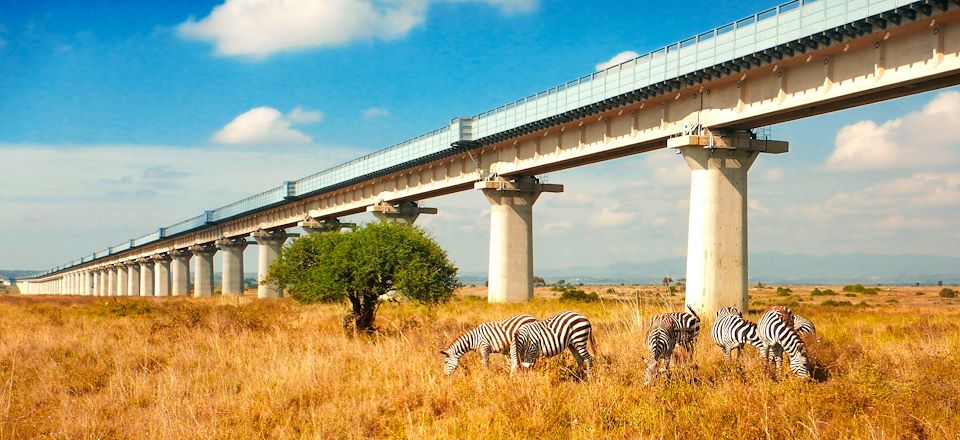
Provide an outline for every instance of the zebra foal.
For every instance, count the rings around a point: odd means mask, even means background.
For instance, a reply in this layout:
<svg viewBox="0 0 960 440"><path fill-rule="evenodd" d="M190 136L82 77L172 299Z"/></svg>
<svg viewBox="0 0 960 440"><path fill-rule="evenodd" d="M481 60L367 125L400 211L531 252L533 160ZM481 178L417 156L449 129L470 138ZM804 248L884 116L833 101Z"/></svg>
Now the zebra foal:
<svg viewBox="0 0 960 440"><path fill-rule="evenodd" d="M531 368L539 357L550 357L560 354L565 349L569 349L579 367L585 368L588 374L592 369L592 357L587 349L588 340L594 353L596 349L590 321L582 314L570 311L565 311L542 320L520 326L510 346L511 369L514 373L520 368Z"/></svg>
<svg viewBox="0 0 960 440"><path fill-rule="evenodd" d="M647 347L650 352L651 357L648 361L645 377L645 384L649 384L653 380L657 366L662 359L668 379L669 377L669 367L674 348L677 346L680 333L676 323L669 314L660 314L652 318L646 341Z"/></svg>
<svg viewBox="0 0 960 440"><path fill-rule="evenodd" d="M792 373L801 378L809 378L808 362L804 343L794 326L794 318L791 310L782 306L774 306L767 310L761 317L758 323L758 334L764 346L764 357L768 368L773 364L775 376L781 369L782 358L784 351L790 356L789 367Z"/></svg>
<svg viewBox="0 0 960 440"><path fill-rule="evenodd" d="M717 312L717 319L714 323L711 333L712 338L716 345L722 349L727 360L731 360L731 351L737 349L737 359L739 360L743 347L747 344L757 347L762 356L764 353L765 347L758 334L757 329L757 325L743 318L741 313L738 309L731 307L725 307Z"/></svg>
<svg viewBox="0 0 960 440"><path fill-rule="evenodd" d="M524 324L536 322L536 318L528 314L520 314L501 321L483 323L475 328L460 335L444 350L439 351L445 356L444 365L444 373L448 375L452 374L458 366L459 358L469 352L475 350L479 351L483 367L488 367L488 360L490 353L496 353L509 354L511 343L518 328Z"/></svg>

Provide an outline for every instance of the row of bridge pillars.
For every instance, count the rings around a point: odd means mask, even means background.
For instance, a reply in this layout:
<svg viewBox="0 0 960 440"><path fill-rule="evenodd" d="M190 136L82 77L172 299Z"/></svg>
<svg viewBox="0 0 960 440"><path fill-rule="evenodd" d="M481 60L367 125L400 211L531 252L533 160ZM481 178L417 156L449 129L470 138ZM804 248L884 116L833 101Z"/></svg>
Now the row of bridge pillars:
<svg viewBox="0 0 960 440"><path fill-rule="evenodd" d="M788 149L787 142L756 139L749 131L713 132L701 131L668 139L668 146L680 154L691 169L690 211L688 235L686 302L697 310L708 313L729 305L745 310L747 302L747 172L760 153L785 153ZM223 253L222 292L226 295L242 295L244 287L243 250L252 243L242 237L220 240L109 267L91 270L49 282L28 286L29 293L64 293L109 296L181 296L190 294L189 259L196 258L192 295L197 296L213 295L213 256L218 250ZM533 297L534 262L533 243L533 206L543 192L563 192L563 185L543 183L530 175L479 181L475 185L491 205L488 300L492 302L525 302ZM420 207L413 200L396 203L379 203L366 209L380 221L412 223L422 214L435 214L437 209ZM259 230L250 235L259 247L258 282L265 276L289 235L283 230ZM331 233L354 225L328 219L306 219L298 225L308 233ZM258 298L283 296L275 286L259 284Z"/></svg>

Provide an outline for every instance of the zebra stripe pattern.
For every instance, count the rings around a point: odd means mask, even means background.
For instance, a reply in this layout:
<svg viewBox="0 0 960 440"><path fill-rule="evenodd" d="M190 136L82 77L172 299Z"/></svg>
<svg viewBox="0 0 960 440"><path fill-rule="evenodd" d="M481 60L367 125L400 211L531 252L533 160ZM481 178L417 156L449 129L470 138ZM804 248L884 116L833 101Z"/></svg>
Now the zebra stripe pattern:
<svg viewBox="0 0 960 440"><path fill-rule="evenodd" d="M674 323L674 328L678 333L675 344L682 346L692 360L693 357L694 343L699 334L701 321L699 317L691 307L687 305L687 312L679 312L666 314Z"/></svg>
<svg viewBox="0 0 960 440"><path fill-rule="evenodd" d="M793 315L793 319L794 327L802 339L807 343L818 341L817 331L812 321L800 315Z"/></svg>
<svg viewBox="0 0 960 440"><path fill-rule="evenodd" d="M765 347L764 351L767 367L773 364L775 375L780 372L783 352L789 353L790 358L789 366L792 373L802 378L809 378L808 362L804 344L798 333L794 328L792 310L782 306L774 306L767 310L761 317L758 323L758 330L759 336Z"/></svg>
<svg viewBox="0 0 960 440"><path fill-rule="evenodd" d="M732 307L728 307L717 311L717 319L714 323L711 334L716 345L722 349L727 360L731 360L731 351L737 349L737 359L739 360L744 345L749 344L755 346L760 350L760 354L764 355L764 346L758 334L757 325L743 318L741 312L737 309Z"/></svg>
<svg viewBox="0 0 960 440"><path fill-rule="evenodd" d="M448 375L452 374L458 366L460 357L469 352L475 350L479 351L483 367L488 367L488 360L490 353L496 353L509 354L511 343L518 328L524 324L536 322L536 318L528 314L520 314L501 321L484 323L471 330L464 333L455 339L448 348L439 352L445 356L444 365L444 373Z"/></svg>
<svg viewBox="0 0 960 440"><path fill-rule="evenodd" d="M649 384L653 380L658 363L662 360L664 364L664 369L669 378L669 366L673 351L677 344L677 338L681 334L678 330L676 323L672 318L671 314L663 314L653 316L647 338L647 347L650 352L651 357L648 361L645 377L645 383Z"/></svg>
<svg viewBox="0 0 960 440"><path fill-rule="evenodd" d="M585 367L588 374L592 368L592 357L586 348L588 340L595 354L596 352L591 323L585 316L576 312L566 311L550 317L544 320L525 324L520 326L511 345L510 354L512 371L516 372L520 367L531 368L539 357L550 357L560 354L565 348L569 350L580 367Z"/></svg>

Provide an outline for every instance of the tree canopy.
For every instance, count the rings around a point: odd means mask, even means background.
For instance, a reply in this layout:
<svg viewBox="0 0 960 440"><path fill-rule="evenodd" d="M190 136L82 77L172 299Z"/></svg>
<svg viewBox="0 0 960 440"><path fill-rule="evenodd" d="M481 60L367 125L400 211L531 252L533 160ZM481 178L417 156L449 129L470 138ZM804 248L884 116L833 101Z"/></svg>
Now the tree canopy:
<svg viewBox="0 0 960 440"><path fill-rule="evenodd" d="M434 303L448 300L460 284L457 278L457 268L448 259L445 251L419 228L400 223L371 223L348 233L330 233L307 235L285 246L276 262L272 265L264 282L274 284L288 291L291 297L303 303L338 301L348 300L351 305L353 319L358 330L371 331L380 296L394 291L401 296L423 303Z"/></svg>

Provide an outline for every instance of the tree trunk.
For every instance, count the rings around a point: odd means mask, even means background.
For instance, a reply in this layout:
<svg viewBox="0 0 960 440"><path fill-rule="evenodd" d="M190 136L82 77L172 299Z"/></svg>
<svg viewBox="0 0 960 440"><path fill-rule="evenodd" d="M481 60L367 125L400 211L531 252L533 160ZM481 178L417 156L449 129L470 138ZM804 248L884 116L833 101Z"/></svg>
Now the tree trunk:
<svg viewBox="0 0 960 440"><path fill-rule="evenodd" d="M359 311L356 315L355 324L358 331L368 333L372 333L375 329L373 325L377 308L378 296L364 295L358 299L358 303L360 304Z"/></svg>

